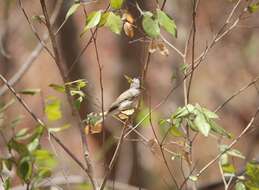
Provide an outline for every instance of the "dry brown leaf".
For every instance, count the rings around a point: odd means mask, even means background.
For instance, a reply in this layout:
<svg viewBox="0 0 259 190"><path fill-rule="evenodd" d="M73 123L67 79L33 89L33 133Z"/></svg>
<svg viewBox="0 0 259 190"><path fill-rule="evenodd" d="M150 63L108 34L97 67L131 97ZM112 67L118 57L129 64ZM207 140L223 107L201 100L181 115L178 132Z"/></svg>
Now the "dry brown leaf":
<svg viewBox="0 0 259 190"><path fill-rule="evenodd" d="M149 53L151 53L151 54L157 51L157 47L158 49L156 41L152 41L149 46Z"/></svg>
<svg viewBox="0 0 259 190"><path fill-rule="evenodd" d="M102 123L98 123L94 125L90 125L90 124L85 126L85 134L89 135L90 134L95 134L103 132L102 131L102 127L103 129Z"/></svg>
<svg viewBox="0 0 259 190"><path fill-rule="evenodd" d="M123 12L122 19L123 20L130 23L131 24L133 24L134 23L134 19L132 15L127 11L126 10L124 14Z"/></svg>
<svg viewBox="0 0 259 190"><path fill-rule="evenodd" d="M124 29L125 34L130 38L133 38L134 36L134 28L132 24L128 22L125 22L123 27Z"/></svg>
<svg viewBox="0 0 259 190"><path fill-rule="evenodd" d="M169 51L163 43L158 43L158 48L161 54L161 55L168 56L169 55Z"/></svg>

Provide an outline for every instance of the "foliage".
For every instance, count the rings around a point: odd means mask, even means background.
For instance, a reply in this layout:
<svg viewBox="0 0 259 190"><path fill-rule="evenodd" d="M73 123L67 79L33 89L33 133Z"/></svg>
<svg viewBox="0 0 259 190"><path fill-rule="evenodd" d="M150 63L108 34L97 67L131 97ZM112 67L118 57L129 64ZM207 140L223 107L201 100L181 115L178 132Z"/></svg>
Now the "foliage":
<svg viewBox="0 0 259 190"><path fill-rule="evenodd" d="M157 121L159 117L157 110L148 107L143 104L138 105L138 109L130 108L112 116L122 124L127 132L141 125L147 128L151 126L155 139L144 139L139 132L135 131L142 139L143 143L154 152L154 148L159 148L164 162L172 177L171 171L164 152L170 153L171 159L179 158L183 170L183 160L189 168L190 172L187 177L183 171L185 184L189 180L196 183L200 176L192 173L195 168L192 162L192 148L194 140L199 133L206 138L210 136L217 138L219 143L219 153L211 163L219 161L219 167L223 180L232 179L236 190L259 190L259 166L258 161L247 162L244 172L240 174L235 164L235 159L245 159L244 155L238 150L233 148L239 137L234 139L232 135L219 125L219 116L214 112L196 103L192 104L187 100L184 106L179 107L167 117L159 120L158 124L161 133L157 136L154 129L157 123L152 123L151 119ZM164 9L164 5L160 6L160 1L156 1L156 7L150 10L144 10L136 2L131 2L138 11L136 15L132 15L125 0L109 0L109 6L105 9L101 9L88 11L84 5L90 2L83 0L75 0L67 11L63 22L56 32L50 36L54 52L56 47L53 43L58 32L68 20L78 11L82 11L84 20L80 37L88 33L92 35L89 44L96 39L96 32L101 33L99 29L106 28L118 36L124 33L129 40L133 40L148 42L148 55L147 62L144 66L142 79L141 83L145 83L145 73L149 63L150 54L158 51L163 55L169 56L169 51L166 46L170 47L180 54L182 61L180 69L184 75L183 81L189 83L190 87L194 70L204 59L212 46L218 42L224 35L229 33L236 26L231 24L240 1L237 2L223 26L210 45L206 43L206 48L196 60L195 41L196 29L195 25L196 11L196 1L193 1L192 26L184 54L171 44L163 37L163 33L176 39L178 35L178 19ZM22 116L18 115L14 118L6 118L6 111L16 103L14 99L0 103L0 131L7 153L0 156L0 172L4 190L12 189L13 178L9 173L14 172L21 183L27 185L27 189L36 189L41 181L51 176L57 164L54 156L50 151L43 148L41 141L45 133L49 135L65 130L70 127L70 123L63 123L64 116L63 109L63 100L55 96L49 96L44 102L44 112L47 125L37 125L33 128L29 126L21 128ZM49 84L50 87L62 96L66 95L72 104L71 109L79 111L83 102L87 97L84 90L88 85L87 81L83 79L67 82L67 78L62 75L64 84ZM85 124L82 143L87 147L83 137L103 132L103 125L106 112L103 113L88 113L84 120L78 119L81 127ZM20 101L26 94L29 98L42 92L39 88L26 88L15 94L10 86L9 88L20 102L37 122L36 116ZM245 13L250 15L259 11L259 3L255 1L246 1ZM113 162L116 158L125 134L122 133L108 170L113 170ZM36 15L31 18L48 27L48 17L40 15ZM83 164L79 164L91 179L91 167L86 157L87 169L83 168ZM175 152L167 149L167 141L170 137L170 142L178 147ZM84 189L92 189L92 183L86 183L78 187ZM223 137L234 141L230 145L222 144ZM33 32L38 36L37 32L26 15ZM100 72L100 83L102 83L102 66L98 65ZM188 57L190 53L194 55L189 65ZM127 80L130 84L132 79L126 75ZM168 99L170 93L162 102L159 106ZM187 80L189 70L192 76ZM72 155L74 161L81 163ZM241 17L232 23L238 23ZM9 7L11 1L6 1ZM21 9L25 12L20 1ZM45 39L40 43L44 45ZM101 87L102 95L104 89ZM181 189L185 188L183 183ZM52 30L52 25L48 30ZM140 84L142 89L144 84ZM132 97L128 97L129 102ZM237 1L229 1L232 3Z"/></svg>
<svg viewBox="0 0 259 190"><path fill-rule="evenodd" d="M202 107L198 104L194 105L189 104L183 107L180 107L172 114L170 118L160 120L160 126L165 127L170 127L171 134L174 136L184 136L183 134L182 127L185 125L189 128L194 132L199 132L205 136L206 138L209 134L213 135L214 134L230 138L232 136L217 124L215 120L219 117L218 116L217 114L207 109Z"/></svg>

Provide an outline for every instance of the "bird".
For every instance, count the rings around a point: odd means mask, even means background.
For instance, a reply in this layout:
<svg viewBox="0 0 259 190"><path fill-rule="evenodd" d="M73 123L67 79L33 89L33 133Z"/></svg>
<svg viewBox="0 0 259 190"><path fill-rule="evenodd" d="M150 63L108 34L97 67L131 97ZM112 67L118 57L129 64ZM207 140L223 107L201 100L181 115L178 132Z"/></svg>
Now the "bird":
<svg viewBox="0 0 259 190"><path fill-rule="evenodd" d="M109 115L114 115L119 113L123 111L129 110L134 108L137 101L142 91L141 85L140 84L140 80L137 78L133 78L131 81L130 87L127 90L120 94L110 106L108 110L109 111L104 112L104 117L106 117Z"/></svg>
<svg viewBox="0 0 259 190"><path fill-rule="evenodd" d="M98 118L100 119L95 120L97 114L90 113L88 116L88 120L86 125L85 128L85 133L88 134L100 133L102 130L102 124L106 118L110 115L114 115L122 113L128 116L128 114L126 114L122 111L133 110L136 105L138 98L141 94L143 88L141 88L140 81L138 78L134 78L130 80L130 87L116 98L114 102L110 105L109 109L103 113L98 114Z"/></svg>
<svg viewBox="0 0 259 190"><path fill-rule="evenodd" d="M130 109L134 108L134 104L137 100L141 92L140 80L137 78L133 78L130 85L130 88L117 97L116 99L111 105L108 110L107 114L116 113Z"/></svg>

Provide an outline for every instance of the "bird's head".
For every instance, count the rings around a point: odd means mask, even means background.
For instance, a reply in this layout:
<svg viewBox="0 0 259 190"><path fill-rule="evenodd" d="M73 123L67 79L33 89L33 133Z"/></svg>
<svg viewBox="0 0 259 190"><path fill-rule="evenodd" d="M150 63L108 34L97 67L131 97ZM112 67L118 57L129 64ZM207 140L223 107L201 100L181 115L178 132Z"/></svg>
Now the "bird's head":
<svg viewBox="0 0 259 190"><path fill-rule="evenodd" d="M130 88L140 88L140 80L137 78L133 78L130 85Z"/></svg>

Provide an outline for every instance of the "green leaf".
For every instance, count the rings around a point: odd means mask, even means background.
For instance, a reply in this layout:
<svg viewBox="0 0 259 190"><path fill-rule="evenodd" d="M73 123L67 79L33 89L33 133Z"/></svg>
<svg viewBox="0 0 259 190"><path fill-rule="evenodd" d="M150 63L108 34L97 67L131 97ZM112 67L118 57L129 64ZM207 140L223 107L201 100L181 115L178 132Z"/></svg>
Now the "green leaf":
<svg viewBox="0 0 259 190"><path fill-rule="evenodd" d="M173 136L178 137L182 137L183 135L182 131L174 125L173 125L170 130L170 132Z"/></svg>
<svg viewBox="0 0 259 190"><path fill-rule="evenodd" d="M210 119L211 130L215 133L219 135L221 135L228 138L232 138L232 135L225 130L225 129L221 127L215 122L211 120Z"/></svg>
<svg viewBox="0 0 259 190"><path fill-rule="evenodd" d="M102 12L100 9L99 11L95 11L90 13L87 17L85 26L81 35L88 31L90 29L96 26L97 26L100 21L102 13Z"/></svg>
<svg viewBox="0 0 259 190"><path fill-rule="evenodd" d="M160 34L160 30L158 22L158 20L154 20L150 15L145 14L143 15L142 26L145 32L149 37L154 38L158 37Z"/></svg>
<svg viewBox="0 0 259 190"><path fill-rule="evenodd" d="M72 5L69 9L66 15L65 20L66 20L76 12L80 5L80 3L76 3Z"/></svg>
<svg viewBox="0 0 259 190"><path fill-rule="evenodd" d="M240 181L236 183L235 186L235 190L246 190L246 188L243 182Z"/></svg>
<svg viewBox="0 0 259 190"><path fill-rule="evenodd" d="M198 129L203 135L207 137L209 134L211 127L209 123L208 123L206 119L202 113L200 113L195 117L194 122L195 126L196 125Z"/></svg>
<svg viewBox="0 0 259 190"><path fill-rule="evenodd" d="M248 10L250 13L254 13L258 11L259 9L259 1L258 3L254 3L248 6Z"/></svg>
<svg viewBox="0 0 259 190"><path fill-rule="evenodd" d="M13 159L11 158L7 158L9 159L3 159L2 161L3 165L7 170L11 171L13 166L15 163Z"/></svg>
<svg viewBox="0 0 259 190"><path fill-rule="evenodd" d="M162 11L158 9L157 10L157 15L159 24L169 33L173 35L175 37L177 37L177 31L175 22L165 13Z"/></svg>
<svg viewBox="0 0 259 190"><path fill-rule="evenodd" d="M51 132L59 132L69 128L70 126L70 124L66 124L60 127L54 128L48 128L48 131Z"/></svg>
<svg viewBox="0 0 259 190"><path fill-rule="evenodd" d="M29 153L27 148L25 144L20 143L13 138L8 142L8 147L11 151L11 149L14 150L21 155L27 155Z"/></svg>
<svg viewBox="0 0 259 190"><path fill-rule="evenodd" d="M83 101L83 97L81 96L77 98L74 102L74 104L77 110L78 109L79 110L81 106L81 104Z"/></svg>
<svg viewBox="0 0 259 190"><path fill-rule="evenodd" d="M209 110L200 106L201 105L197 104L194 106L201 112L209 119L217 119L218 117L218 115L216 113Z"/></svg>
<svg viewBox="0 0 259 190"><path fill-rule="evenodd" d="M105 25L107 27L114 33L116 34L120 34L122 29L123 24L122 20L120 16L115 14L112 12L110 12L109 16L107 18Z"/></svg>
<svg viewBox="0 0 259 190"><path fill-rule="evenodd" d="M198 179L198 177L193 175L190 175L189 178L191 181L196 182Z"/></svg>
<svg viewBox="0 0 259 190"><path fill-rule="evenodd" d="M247 163L246 168L246 175L247 175L249 179L249 183L248 183L250 187L255 187L259 188L259 163L255 161L250 161L252 162Z"/></svg>
<svg viewBox="0 0 259 190"><path fill-rule="evenodd" d="M81 88L86 86L87 85L87 81L84 79L79 79L77 80L65 83L66 86L73 86L74 85L79 87L80 85Z"/></svg>
<svg viewBox="0 0 259 190"><path fill-rule="evenodd" d="M221 165L222 169L224 173L234 174L236 171L233 165L231 164L224 164L226 165Z"/></svg>
<svg viewBox="0 0 259 190"><path fill-rule="evenodd" d="M53 154L52 154L47 150L39 149L41 150L36 150L32 153L35 158L37 166L43 168L48 168L50 169L55 167L57 163L55 159L54 158Z"/></svg>
<svg viewBox="0 0 259 190"><path fill-rule="evenodd" d="M53 121L58 120L62 117L61 108L60 110L61 106L61 101L58 99L54 97L50 97L52 98L48 98L46 107L45 108L45 113L47 116L48 120Z"/></svg>
<svg viewBox="0 0 259 190"><path fill-rule="evenodd" d="M45 178L51 177L52 173L51 169L47 168L40 168L38 172L38 177L42 179Z"/></svg>
<svg viewBox="0 0 259 190"><path fill-rule="evenodd" d="M24 182L28 182L30 179L32 175L32 160L31 162L30 157L25 157L21 159L18 164L18 174Z"/></svg>
<svg viewBox="0 0 259 190"><path fill-rule="evenodd" d="M102 14L101 19L98 25L100 27L104 26L106 24L108 16L110 15L110 12L106 12Z"/></svg>
<svg viewBox="0 0 259 190"><path fill-rule="evenodd" d="M15 99L11 99L9 102L5 103L3 103L0 107L0 113L3 112L9 108L15 101Z"/></svg>
<svg viewBox="0 0 259 190"><path fill-rule="evenodd" d="M225 153L221 155L219 160L220 164L221 165L225 165L229 164L228 157L229 156Z"/></svg>
<svg viewBox="0 0 259 190"><path fill-rule="evenodd" d="M11 128L16 128L16 126L18 126L23 118L25 117L21 115L18 115L13 121L12 119L11 125L10 123Z"/></svg>
<svg viewBox="0 0 259 190"><path fill-rule="evenodd" d="M182 118L188 116L194 112L195 108L193 105L189 104L187 105L182 108L181 107L176 110L176 112L171 116L174 118Z"/></svg>
<svg viewBox="0 0 259 190"><path fill-rule="evenodd" d="M7 179L5 179L3 184L4 190L10 190L11 188L11 181L9 176Z"/></svg>
<svg viewBox="0 0 259 190"><path fill-rule="evenodd" d="M70 90L71 97L72 96L78 95L80 97L85 97L84 91L83 93L81 90Z"/></svg>
<svg viewBox="0 0 259 190"><path fill-rule="evenodd" d="M40 92L42 90L38 89L24 89L18 92L21 94L26 95L31 95L32 96Z"/></svg>
<svg viewBox="0 0 259 190"><path fill-rule="evenodd" d="M220 145L220 151L222 152L226 152L226 154L228 154L230 156L237 157L243 159L245 159L245 155L244 157L241 152L239 150L235 149L226 150L228 149L228 146L223 144L224 145Z"/></svg>
<svg viewBox="0 0 259 190"><path fill-rule="evenodd" d="M34 138L36 139L32 139L34 140L32 141L27 145L27 149L31 152L32 152L38 148L39 148L40 144L40 142L39 138Z"/></svg>
<svg viewBox="0 0 259 190"><path fill-rule="evenodd" d="M124 1L125 0L110 0L110 4L113 9L120 9Z"/></svg>
<svg viewBox="0 0 259 190"><path fill-rule="evenodd" d="M139 111L136 117L136 122L139 123L149 112L149 108L145 107L140 111ZM150 115L144 119L141 125L144 127L150 126L149 125Z"/></svg>
<svg viewBox="0 0 259 190"><path fill-rule="evenodd" d="M65 87L61 85L55 84L51 84L48 86L59 92L64 93L65 91Z"/></svg>
<svg viewBox="0 0 259 190"><path fill-rule="evenodd" d="M29 128L28 130L28 128L24 128L22 129L15 134L15 139L18 140L24 140L30 137L32 135L28 133Z"/></svg>
<svg viewBox="0 0 259 190"><path fill-rule="evenodd" d="M29 129L28 128L25 128L21 129L21 130L17 132L15 136L18 137L26 135Z"/></svg>

